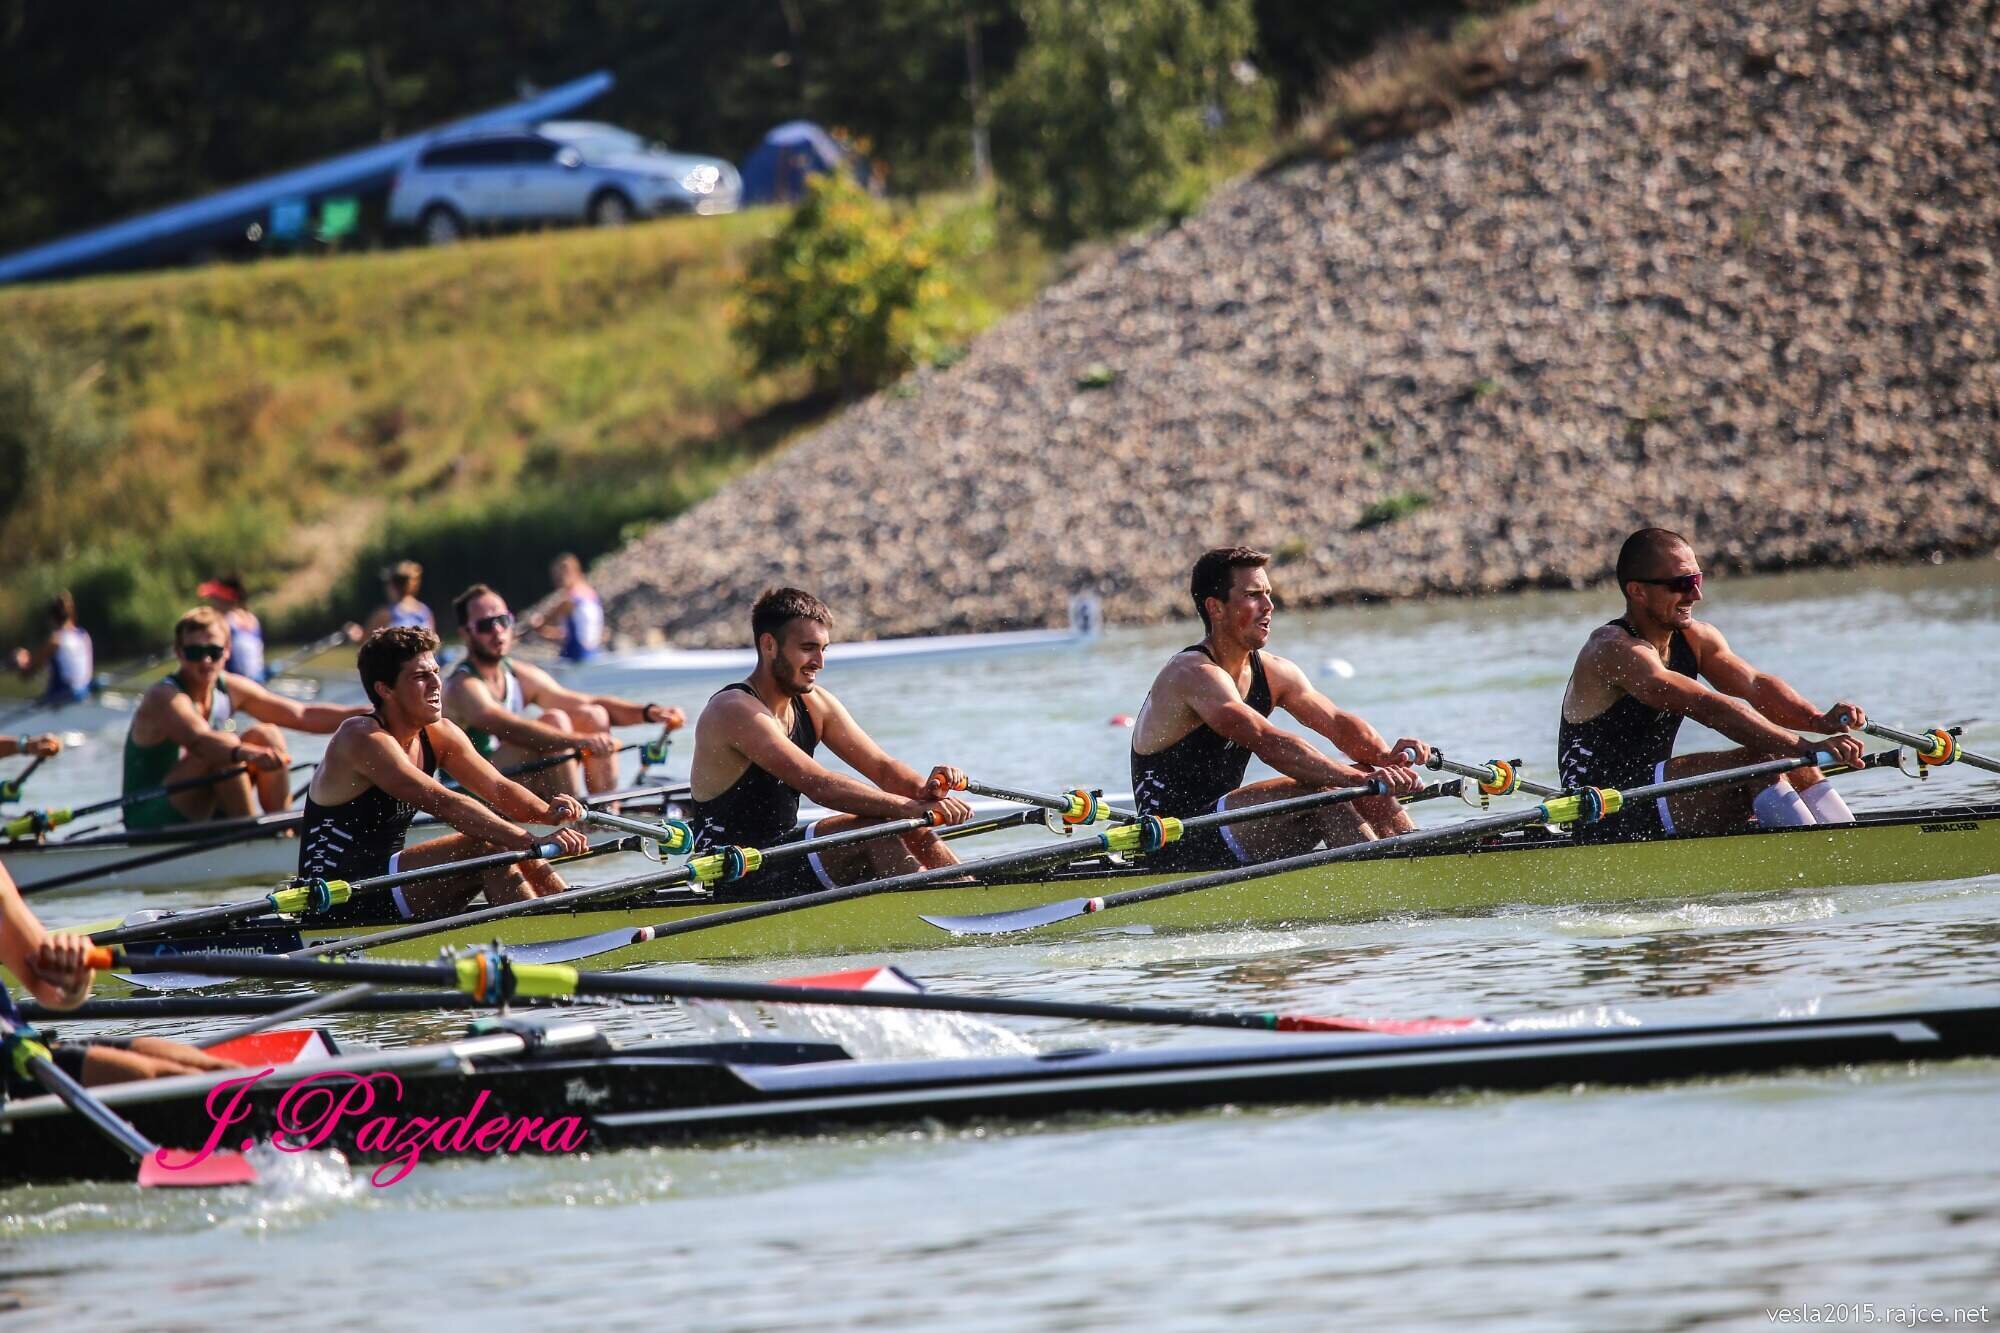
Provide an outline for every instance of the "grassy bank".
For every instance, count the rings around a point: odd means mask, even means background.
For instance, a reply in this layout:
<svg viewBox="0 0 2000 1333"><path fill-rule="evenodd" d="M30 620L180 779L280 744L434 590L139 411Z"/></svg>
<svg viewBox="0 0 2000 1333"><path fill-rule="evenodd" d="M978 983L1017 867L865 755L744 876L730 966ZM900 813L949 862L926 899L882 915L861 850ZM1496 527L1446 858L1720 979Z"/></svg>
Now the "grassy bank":
<svg viewBox="0 0 2000 1333"><path fill-rule="evenodd" d="M0 494L0 535L13 565L0 596L0 626L22 627L51 588L70 585L107 655L152 643L209 573L240 568L271 618L312 633L328 618L361 610L376 593L372 572L385 556L413 555L433 571L427 591L440 601L471 577L486 577L523 600L543 590L547 557L565 548L589 557L615 546L631 526L678 512L836 406L806 397L803 377L750 374L727 332L733 281L747 250L775 229L781 215L765 209L725 219L673 220L616 230L550 232L430 250L274 262L53 285L0 293L0 473L21 484ZM953 319L965 336L1037 292L1050 267L1038 248L1001 238L985 205L955 196L921 204L928 219L945 224L964 250Z"/></svg>

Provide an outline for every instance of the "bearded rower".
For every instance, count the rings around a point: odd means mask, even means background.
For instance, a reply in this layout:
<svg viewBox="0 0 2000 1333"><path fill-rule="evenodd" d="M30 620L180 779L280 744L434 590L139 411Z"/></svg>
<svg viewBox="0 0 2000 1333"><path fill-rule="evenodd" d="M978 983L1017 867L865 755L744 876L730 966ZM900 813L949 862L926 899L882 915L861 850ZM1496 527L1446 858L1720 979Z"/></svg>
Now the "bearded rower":
<svg viewBox="0 0 2000 1333"><path fill-rule="evenodd" d="M335 733L309 787L300 843L299 877L350 882L505 851L533 849L541 839L511 820L556 825L582 820L585 808L571 795L562 792L547 800L496 772L457 725L443 718L443 679L435 655L439 640L428 629L395 626L371 633L357 655L358 672L374 711L345 721ZM393 888L394 903L404 918L430 917L462 909L483 886L488 901L497 904L560 893L568 887L547 861L533 860L472 875ZM407 829L419 809L449 824L456 832L404 850ZM587 837L577 828L559 828L553 837L567 855L587 850ZM479 800L451 791L435 778L440 768Z"/></svg>
<svg viewBox="0 0 2000 1333"><path fill-rule="evenodd" d="M241 765L250 772L133 804L123 815L127 828L146 829L282 810L290 807L289 754L280 728L329 735L347 718L367 714L367 706L343 707L300 703L275 694L250 679L225 669L230 657L230 630L221 613L206 605L187 612L174 627L174 645L179 667L147 690L136 709L124 745L123 791L127 796ZM239 713L257 724L237 733L225 729Z"/></svg>
<svg viewBox="0 0 2000 1333"><path fill-rule="evenodd" d="M958 824L970 817L968 805L950 794L964 779L957 769L938 765L926 776L883 752L832 694L816 686L833 626L833 614L818 598L794 588L765 591L752 609L751 626L758 662L748 679L726 687L710 698L697 721L690 818L697 853L731 845L764 848L894 819L927 818L934 824ZM787 896L873 878L957 864L957 857L927 828L787 860L757 874L750 880L759 896ZM830 772L813 757L821 742L862 776L858 779ZM840 813L798 828L801 796Z"/></svg>
<svg viewBox="0 0 2000 1333"><path fill-rule="evenodd" d="M1266 553L1240 546L1206 551L1194 565L1189 590L1206 632L1202 641L1178 652L1156 678L1135 722L1130 760L1135 800L1142 814L1188 817L1382 780L1391 794L1198 832L1147 856L1145 864L1177 871L1231 867L1406 832L1415 826L1394 796L1419 790L1422 782L1410 764L1427 759L1430 747L1407 736L1389 744L1366 721L1333 705L1291 661L1267 652L1274 606ZM1357 762L1343 764L1303 737L1269 722L1279 707ZM1279 771L1280 777L1244 784L1252 754Z"/></svg>
<svg viewBox="0 0 2000 1333"><path fill-rule="evenodd" d="M1593 631L1577 659L1563 699L1557 740L1562 785L1623 788L1827 750L1843 765L1860 762L1863 746L1845 728L1866 722L1862 709L1844 700L1820 712L1782 678L1755 668L1732 652L1719 630L1691 616L1702 597L1703 575L1689 543L1672 531L1650 527L1631 534L1619 552L1615 573L1624 597L1624 614ZM1853 821L1839 793L1816 767L1792 770L1767 786L1741 785L1668 796L1574 831L1580 841L1648 840L1672 834L1739 830L1753 815L1765 828ZM1740 749L1673 757L1674 742L1683 718L1692 718L1740 744ZM1832 733L1828 739L1808 740L1801 732Z"/></svg>
<svg viewBox="0 0 2000 1333"><path fill-rule="evenodd" d="M526 783L537 791L604 792L617 786L616 742L607 730L614 725L657 723L672 731L684 725L684 714L677 708L567 690L539 667L509 659L514 642L514 618L504 598L488 586L479 583L461 593L452 603L468 654L445 683L445 710L487 758L504 767L566 750L584 749L581 783L573 760L529 776ZM535 719L523 715L530 704L541 710Z"/></svg>
<svg viewBox="0 0 2000 1333"><path fill-rule="evenodd" d="M89 997L95 974L85 962L93 943L87 935L49 932L27 906L4 866L0 866L0 964L36 1001L53 1010L72 1010ZM154 1038L60 1043L44 1032L52 1060L70 1076L89 1086L238 1067L235 1061L218 1058L190 1045ZM0 1070L0 1092L7 1096L28 1097L43 1091L37 1083ZM23 1021L4 985L0 985L0 1014L18 1026Z"/></svg>

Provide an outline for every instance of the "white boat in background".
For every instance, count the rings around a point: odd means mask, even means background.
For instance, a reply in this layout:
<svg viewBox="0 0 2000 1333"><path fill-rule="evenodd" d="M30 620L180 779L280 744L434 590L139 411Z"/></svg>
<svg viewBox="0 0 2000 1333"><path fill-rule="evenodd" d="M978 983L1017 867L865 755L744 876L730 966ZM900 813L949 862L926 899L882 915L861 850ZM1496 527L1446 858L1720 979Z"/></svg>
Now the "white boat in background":
<svg viewBox="0 0 2000 1333"><path fill-rule="evenodd" d="M1011 652L1079 646L1100 637L1104 623L1099 598L1088 593L1074 596L1069 603L1069 624L1065 628L833 642L825 654L828 669L927 663L948 659L969 659ZM635 688L644 678L710 677L747 674L757 663L754 647L730 649L649 649L603 654L584 664L548 664L552 670L566 670L578 676L602 676L610 693Z"/></svg>

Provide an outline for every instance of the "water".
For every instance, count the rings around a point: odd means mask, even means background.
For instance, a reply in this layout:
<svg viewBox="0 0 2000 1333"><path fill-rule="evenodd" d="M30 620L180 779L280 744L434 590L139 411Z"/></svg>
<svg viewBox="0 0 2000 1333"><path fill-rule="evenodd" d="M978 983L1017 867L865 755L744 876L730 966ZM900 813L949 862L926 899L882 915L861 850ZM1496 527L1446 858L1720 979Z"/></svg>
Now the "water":
<svg viewBox="0 0 2000 1333"><path fill-rule="evenodd" d="M2000 1305L2000 1067L1969 1062L1654 1088L1003 1125L781 1139L722 1151L657 1151L426 1167L387 1191L301 1179L252 1195L164 1198L106 1185L0 1193L0 1296L22 1328L112 1323L192 1328L263 1317L317 1328L547 1321L615 1327L1302 1328L1495 1322L1524 1327L1773 1326L1766 1309L1865 1301L1878 1311ZM937 989L1081 999L1608 1024L1866 1011L2000 996L2000 875L1978 880L1617 906L1509 910L1472 918L1416 917L1292 930L1093 938L908 954L895 960ZM1898 726L1963 721L1969 747L2000 752L2000 581L1986 561L1933 569L1721 581L1705 610L1748 659L1782 672L1816 702L1847 695ZM1560 687L1581 638L1609 614L1600 595L1283 614L1273 645L1386 732L1413 731L1467 760L1513 756L1549 776ZM1088 652L1002 658L937 675L902 670L827 681L893 754L1016 785L1126 787L1126 733L1106 720L1133 711L1162 654L1192 637L1186 628L1117 632ZM931 1050L1215 1040L1215 1034L1014 1022L917 1035ZM1893 772L1846 786L1855 808L2000 797L2000 781L1962 768L1917 785ZM115 735L36 776L31 800L100 795L115 772ZM352 1016L333 1024L345 1039L402 1042L450 1032L447 1019ZM617 1035L694 1032L697 1019L667 1006L595 1010ZM911 1032L852 1013L829 1021L861 1051L907 1050ZM811 968L790 959L733 972L766 977Z"/></svg>

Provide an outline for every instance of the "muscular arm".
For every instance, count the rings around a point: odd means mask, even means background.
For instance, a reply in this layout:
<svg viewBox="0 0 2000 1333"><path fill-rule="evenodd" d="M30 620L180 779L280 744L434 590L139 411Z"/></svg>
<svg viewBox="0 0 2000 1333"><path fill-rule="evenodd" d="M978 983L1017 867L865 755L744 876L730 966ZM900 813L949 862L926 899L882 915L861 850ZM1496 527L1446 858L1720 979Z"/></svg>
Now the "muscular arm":
<svg viewBox="0 0 2000 1333"><path fill-rule="evenodd" d="M359 775L395 799L438 818L463 833L511 850L533 847L534 836L473 798L450 790L415 766L387 733L377 730L355 738L345 757ZM533 820L546 812L546 802L500 776L473 748L457 726L445 722L432 728L432 740L443 768L466 787L517 818Z"/></svg>
<svg viewBox="0 0 2000 1333"><path fill-rule="evenodd" d="M517 663L514 668L523 685L523 701L547 709L573 710L585 706L593 705L604 709L612 725L622 726L657 720L677 728L683 721L678 709L664 709L649 719L646 712L653 704L632 701L614 696L582 693L564 687L545 671L526 663Z"/></svg>
<svg viewBox="0 0 2000 1333"><path fill-rule="evenodd" d="M796 746L771 714L752 705L731 708L725 719L725 740L737 752L787 786L826 808L856 815L883 818L921 818L928 809L926 802L828 770ZM922 791L922 780L904 766L897 766L913 780L907 786L912 793ZM831 735L826 736L831 749L847 758ZM795 701L794 707L804 707L803 701Z"/></svg>
<svg viewBox="0 0 2000 1333"><path fill-rule="evenodd" d="M445 692L446 713L460 727L480 730L525 750L548 753L574 748L578 739L569 733L549 725L510 712L500 706L484 682L468 675L454 675L447 685ZM530 702L525 677L523 683L523 702Z"/></svg>
<svg viewBox="0 0 2000 1333"><path fill-rule="evenodd" d="M88 996L93 975L88 971L70 972L66 975L46 973L42 965L49 957L50 934L28 907L4 867L0 865L0 962L36 1000L54 1009L73 1009Z"/></svg>
<svg viewBox="0 0 2000 1333"><path fill-rule="evenodd" d="M1721 633L1711 625L1700 625L1688 636L1697 650L1700 670L1719 692L1744 700L1761 716L1781 727L1826 732L1839 729L1781 677L1757 669L1731 651Z"/></svg>
<svg viewBox="0 0 2000 1333"><path fill-rule="evenodd" d="M213 729L185 693L163 684L151 687L134 718L133 727L136 732L143 724L184 748L189 753L214 763L234 762L247 751L270 754L261 747L245 741L234 734Z"/></svg>
<svg viewBox="0 0 2000 1333"><path fill-rule="evenodd" d="M256 720L291 730L317 734L332 734L347 718L367 715L372 711L367 705L341 706L301 703L271 691L243 676L228 672L226 680L233 705Z"/></svg>
<svg viewBox="0 0 2000 1333"><path fill-rule="evenodd" d="M1330 758L1304 738L1276 726L1245 703L1232 682L1220 668L1206 661L1177 667L1180 678L1174 682L1187 706L1213 731L1249 750L1284 776L1309 785L1359 785L1369 776L1356 768Z"/></svg>
<svg viewBox="0 0 2000 1333"><path fill-rule="evenodd" d="M1314 687L1294 663L1267 653L1263 659L1276 706L1281 707L1309 728L1332 742L1339 750L1359 763L1370 765L1402 764L1407 761L1391 752L1390 744L1370 723L1354 714L1341 709Z"/></svg>
<svg viewBox="0 0 2000 1333"><path fill-rule="evenodd" d="M1606 636L1592 645L1588 655L1603 678L1648 706L1694 719L1743 746L1787 754L1799 751L1805 743L1795 732L1775 724L1750 705L1668 668L1655 651L1640 641L1622 635L1617 638Z"/></svg>

